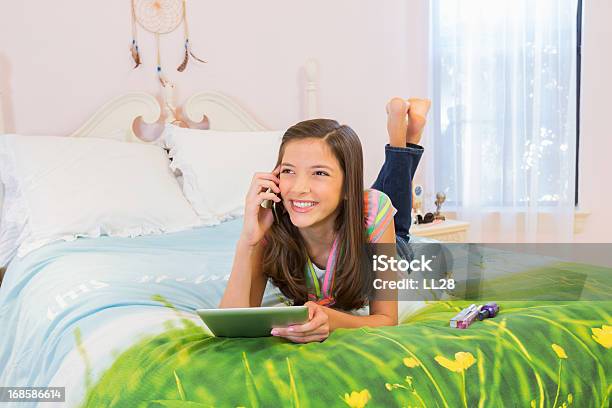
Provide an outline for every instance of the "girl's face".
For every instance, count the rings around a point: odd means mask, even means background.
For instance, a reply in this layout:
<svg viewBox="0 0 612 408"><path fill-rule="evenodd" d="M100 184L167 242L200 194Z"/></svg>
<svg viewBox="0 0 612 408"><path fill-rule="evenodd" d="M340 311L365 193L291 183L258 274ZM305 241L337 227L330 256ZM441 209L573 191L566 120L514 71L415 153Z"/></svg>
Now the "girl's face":
<svg viewBox="0 0 612 408"><path fill-rule="evenodd" d="M284 154L281 161L280 178L280 188L284 206L288 212L292 223L299 228L311 227L324 224L335 219L337 210L342 199L343 172L338 161L325 141L317 138L290 141L285 147Z"/></svg>

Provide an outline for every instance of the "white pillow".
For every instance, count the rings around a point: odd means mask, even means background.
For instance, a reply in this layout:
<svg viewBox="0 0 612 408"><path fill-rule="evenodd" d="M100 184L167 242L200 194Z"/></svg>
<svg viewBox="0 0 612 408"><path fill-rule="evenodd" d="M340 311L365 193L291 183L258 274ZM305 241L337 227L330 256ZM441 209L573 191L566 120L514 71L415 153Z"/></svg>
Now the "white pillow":
<svg viewBox="0 0 612 408"><path fill-rule="evenodd" d="M6 237L5 228L15 228L19 234L16 243L0 239L0 259L6 260L17 247L17 255L21 256L50 242L61 240L73 240L80 236L96 237L102 235L133 236L164 232L172 232L200 225L199 219L183 195L177 181L169 167L169 158L161 147L136 143L128 143L104 139L43 136L0 135L0 176L6 188L3 213L11 215L1 225L0 237Z"/></svg>
<svg viewBox="0 0 612 408"><path fill-rule="evenodd" d="M232 218L243 215L245 197L254 172L271 172L277 160L278 151L283 132L279 131L224 131L187 129L167 124L162 137L172 157L171 169L181 171L183 178L183 192L205 225L213 225Z"/></svg>

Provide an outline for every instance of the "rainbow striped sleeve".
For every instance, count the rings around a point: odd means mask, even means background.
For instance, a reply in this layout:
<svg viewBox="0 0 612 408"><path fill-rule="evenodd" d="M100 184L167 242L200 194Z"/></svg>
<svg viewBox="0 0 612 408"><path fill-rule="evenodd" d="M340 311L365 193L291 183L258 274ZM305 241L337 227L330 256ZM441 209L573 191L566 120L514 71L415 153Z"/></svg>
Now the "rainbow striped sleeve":
<svg viewBox="0 0 612 408"><path fill-rule="evenodd" d="M390 198L383 192L373 189L364 190L364 219L368 241L371 243L376 243L389 225L394 216L397 211L393 205Z"/></svg>

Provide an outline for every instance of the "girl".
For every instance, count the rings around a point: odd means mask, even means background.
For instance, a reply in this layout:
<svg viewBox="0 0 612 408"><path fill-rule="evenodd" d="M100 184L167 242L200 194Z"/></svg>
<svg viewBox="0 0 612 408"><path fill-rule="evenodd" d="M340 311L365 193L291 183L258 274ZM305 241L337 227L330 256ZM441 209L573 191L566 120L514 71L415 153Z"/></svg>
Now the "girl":
<svg viewBox="0 0 612 408"><path fill-rule="evenodd" d="M305 324L273 329L271 334L301 343L325 340L335 328L397 325L397 301L369 301L369 316L357 316L344 312L364 307L373 284L369 275L363 272L360 264L364 242L398 244L398 251L405 250L411 221L412 178L424 149L419 144L430 104L429 100L393 98L387 105L389 143L385 148L385 161L372 188L364 192L362 148L358 137L351 128L328 119L318 119L301 122L288 129L283 136L275 169L270 173L255 173L246 197L243 229L237 245L232 271L219 308L260 306L267 280L271 280L296 305L305 304L309 310L309 321ZM274 210L262 207L264 200L273 200Z"/></svg>

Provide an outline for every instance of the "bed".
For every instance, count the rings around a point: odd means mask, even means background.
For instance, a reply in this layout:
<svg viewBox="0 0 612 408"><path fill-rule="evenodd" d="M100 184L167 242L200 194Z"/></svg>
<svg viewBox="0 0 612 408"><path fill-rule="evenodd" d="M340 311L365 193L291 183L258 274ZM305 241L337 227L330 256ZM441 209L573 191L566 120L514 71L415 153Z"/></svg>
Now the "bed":
<svg viewBox="0 0 612 408"><path fill-rule="evenodd" d="M608 407L612 387L611 320L612 311L610 269L564 262L553 258L532 263L524 262L520 271L533 291L547 292L546 273L581 272L586 278L584 292L590 292L585 301L510 300L501 304L501 314L464 330L449 328L449 319L470 302L453 300L417 302L403 314L398 327L338 329L325 342L297 345L277 338L225 339L213 337L195 313L196 308L217 307L227 280L242 219L236 218L219 224L169 233L129 237L102 236L48 244L10 263L0 289L0 387L65 387L65 402L56 406L85 407L123 407L326 406L377 407L390 406L465 407L512 406L553 407L559 406ZM131 131L135 117L150 123L158 119L161 107L151 95L133 92L104 105L73 137L114 137L129 143L144 143ZM194 123L206 116L211 128L226 130L261 130L265 128L232 99L214 91L193 95L182 109ZM273 287L267 286L263 305L279 305L280 293ZM510 260L503 252L492 253L481 261L498 266ZM497 287L505 285L503 273Z"/></svg>

